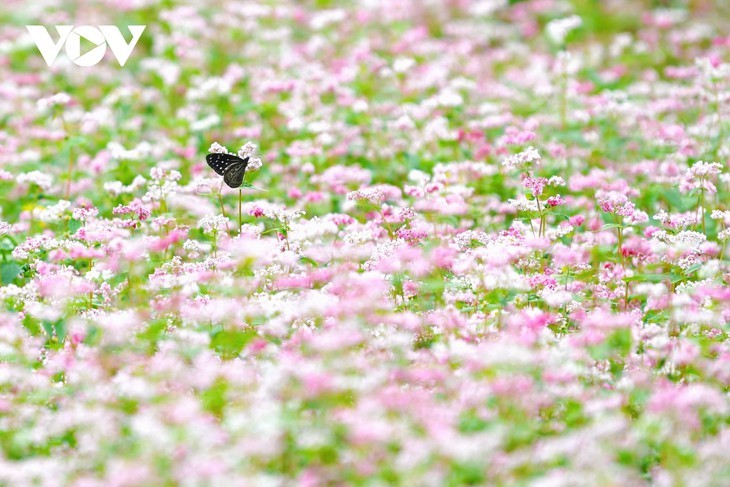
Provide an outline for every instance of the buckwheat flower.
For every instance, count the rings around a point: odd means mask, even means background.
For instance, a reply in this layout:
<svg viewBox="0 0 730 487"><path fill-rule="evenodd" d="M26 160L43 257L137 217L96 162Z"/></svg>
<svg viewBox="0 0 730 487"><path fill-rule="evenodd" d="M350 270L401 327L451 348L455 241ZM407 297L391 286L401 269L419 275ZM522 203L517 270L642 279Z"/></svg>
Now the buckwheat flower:
<svg viewBox="0 0 730 487"><path fill-rule="evenodd" d="M558 176L551 176L548 181L548 185L553 186L565 186L566 182L562 177Z"/></svg>
<svg viewBox="0 0 730 487"><path fill-rule="evenodd" d="M183 244L183 248L188 254L192 258L196 258L200 256L203 250L202 246L201 246L200 242L193 240L187 239Z"/></svg>
<svg viewBox="0 0 730 487"><path fill-rule="evenodd" d="M407 132L415 129L416 125L412 118L407 115L402 115L395 120L388 122L388 128L405 132Z"/></svg>
<svg viewBox="0 0 730 487"><path fill-rule="evenodd" d="M53 178L51 175L43 173L39 171L33 171L21 174L17 176L16 181L20 184L27 183L31 183L36 185L45 191L49 190L52 186L53 182Z"/></svg>
<svg viewBox="0 0 730 487"><path fill-rule="evenodd" d="M377 187L367 188L351 192L347 194L347 200L352 201L368 201L376 205L380 205L384 202L386 198L385 193L381 189Z"/></svg>
<svg viewBox="0 0 730 487"><path fill-rule="evenodd" d="M97 208L75 208L72 213L72 216L75 220L84 221L95 218L99 212Z"/></svg>
<svg viewBox="0 0 730 487"><path fill-rule="evenodd" d="M220 153L227 154L229 153L226 147L223 146L217 142L213 142L208 150L208 152L213 153Z"/></svg>
<svg viewBox="0 0 730 487"><path fill-rule="evenodd" d="M257 145L249 141L240 148L237 153L238 157L245 159L247 156L249 159L247 167L247 171L254 172L261 168L263 164L260 158L255 156L257 149Z"/></svg>
<svg viewBox="0 0 730 487"><path fill-rule="evenodd" d="M713 181L723 170L723 165L716 162L697 161L692 167L688 169L683 179L680 183L679 189L683 192L688 192L694 189L700 189L710 194L714 194L718 191Z"/></svg>
<svg viewBox="0 0 730 487"><path fill-rule="evenodd" d="M524 178L522 183L525 188L529 190L533 196L540 196L548 182L546 178L541 177L535 178L528 176Z"/></svg>
<svg viewBox="0 0 730 487"><path fill-rule="evenodd" d="M33 215L39 220L48 223L59 221L64 216L72 204L66 200L60 200L54 205L44 208L33 208Z"/></svg>
<svg viewBox="0 0 730 487"><path fill-rule="evenodd" d="M0 219L0 237L6 235L10 232L11 228L11 226L8 222L2 221Z"/></svg>
<svg viewBox="0 0 730 487"><path fill-rule="evenodd" d="M690 169L691 174L696 177L704 177L717 175L721 173L723 169L722 163L713 162L697 161Z"/></svg>
<svg viewBox="0 0 730 487"><path fill-rule="evenodd" d="M684 244L688 246L695 247L699 245L707 240L707 236L702 233L694 231L682 231L675 235L670 237L670 241L674 243L679 243Z"/></svg>
<svg viewBox="0 0 730 487"><path fill-rule="evenodd" d="M140 175L136 175L131 184L126 186L119 181L115 181L104 183L104 190L115 196L122 194L130 194L136 191L136 190L145 186L147 182L146 178Z"/></svg>
<svg viewBox="0 0 730 487"><path fill-rule="evenodd" d="M716 83L728 79L730 76L730 64L713 62L712 59L706 57L704 58L699 58L695 60L695 66L699 69L700 73L704 78L707 81L711 83Z"/></svg>
<svg viewBox="0 0 730 487"><path fill-rule="evenodd" d="M381 261L395 258L395 252L399 249L405 248L409 244L404 240L399 238L378 244L375 248L369 260L363 264L363 270L375 270L381 262Z"/></svg>
<svg viewBox="0 0 730 487"><path fill-rule="evenodd" d="M416 61L412 58L408 57L397 57L393 62L393 70L397 73L401 74L406 72L416 65Z"/></svg>
<svg viewBox="0 0 730 487"><path fill-rule="evenodd" d="M220 123L221 119L219 115L214 113L202 118L193 120L190 124L190 130L193 132L200 132L204 131L209 130Z"/></svg>
<svg viewBox="0 0 730 487"><path fill-rule="evenodd" d="M566 203L565 199L563 198L559 195L554 195L556 196L552 196L547 199L547 205L551 207L553 207L563 205Z"/></svg>
<svg viewBox="0 0 730 487"><path fill-rule="evenodd" d="M448 119L442 116L439 116L428 122L423 129L423 136L425 140L429 142L446 141L452 141L458 139L458 132L449 128L449 123Z"/></svg>
<svg viewBox="0 0 730 487"><path fill-rule="evenodd" d="M113 209L113 215L120 215L135 214L140 221L145 220L151 216L151 211L146 207L137 199L128 205L119 205Z"/></svg>
<svg viewBox="0 0 730 487"><path fill-rule="evenodd" d="M306 210L295 209L278 208L267 211L266 216L273 219L277 220L283 223L287 224L295 220L300 218L306 214Z"/></svg>
<svg viewBox="0 0 730 487"><path fill-rule="evenodd" d="M520 168L526 165L533 163L537 165L541 165L541 157L538 151L533 147L529 147L523 151L513 155L502 161L502 165L511 169Z"/></svg>
<svg viewBox="0 0 730 487"><path fill-rule="evenodd" d="M147 192L142 198L143 202L160 201L173 194L178 192L179 188L177 181L181 179L181 172L174 170L167 170L157 167L153 167L150 172L152 180L148 184L148 188Z"/></svg>
<svg viewBox="0 0 730 487"><path fill-rule="evenodd" d="M699 217L696 211L692 211L683 213L678 213L668 214L665 210L661 210L653 217L658 221L668 228L676 229L696 225L699 221Z"/></svg>
<svg viewBox="0 0 730 487"><path fill-rule="evenodd" d="M550 21L546 26L546 32L550 39L557 44L562 45L564 42L568 34L582 25L582 20L578 15L574 15L567 17Z"/></svg>
<svg viewBox="0 0 730 487"><path fill-rule="evenodd" d="M468 230L458 234L453 238L459 250L464 251L473 247L477 244L485 246L492 242L492 237L481 231Z"/></svg>
<svg viewBox="0 0 730 487"><path fill-rule="evenodd" d="M50 108L58 106L65 106L69 104L71 100L71 98L67 93L61 92L48 97L39 99L36 103L37 106L40 111L44 111Z"/></svg>
<svg viewBox="0 0 730 487"><path fill-rule="evenodd" d="M139 161L151 155L155 147L150 143L146 141L141 142L131 149L127 149L118 142L112 141L107 144L107 149L111 158L117 160L126 160Z"/></svg>
<svg viewBox="0 0 730 487"><path fill-rule="evenodd" d="M400 199L402 195L400 188L386 184L380 184L380 185L364 188L347 194L347 200L351 201L366 200L375 204L379 204L386 200L395 201Z"/></svg>
<svg viewBox="0 0 730 487"><path fill-rule="evenodd" d="M462 105L464 101L463 97L455 90L450 88L444 88L438 95L436 99L439 106L448 107L456 107Z"/></svg>
<svg viewBox="0 0 730 487"><path fill-rule="evenodd" d="M199 222L199 228L203 229L205 233L211 233L223 230L225 229L229 219L221 215L209 215L202 218Z"/></svg>
<svg viewBox="0 0 730 487"><path fill-rule="evenodd" d="M607 192L600 192L597 194L597 198L599 206L604 212L611 213L616 212L628 204L628 197L622 193L614 191Z"/></svg>
<svg viewBox="0 0 730 487"><path fill-rule="evenodd" d="M164 180L171 181L177 181L181 179L181 175L178 171L174 170L166 170L159 167L153 167L150 171L150 175L154 181L160 181Z"/></svg>
<svg viewBox="0 0 730 487"><path fill-rule="evenodd" d="M711 219L716 220L722 220L725 224L729 224L730 222L730 211L714 210L711 213Z"/></svg>
<svg viewBox="0 0 730 487"><path fill-rule="evenodd" d="M516 209L516 210L520 211L535 212L539 211L538 205L536 200L528 200L524 195L520 195L517 199L509 199L507 203Z"/></svg>
<svg viewBox="0 0 730 487"><path fill-rule="evenodd" d="M633 203L629 203L615 213L619 215L624 217L623 221L629 224L633 224L644 223L649 221L649 217L647 213L641 210L637 209Z"/></svg>
<svg viewBox="0 0 730 487"><path fill-rule="evenodd" d="M507 127L503 136L498 139L498 145L514 145L523 146L536 138L536 133L531 130L523 130L514 126Z"/></svg>
<svg viewBox="0 0 730 487"><path fill-rule="evenodd" d="M263 231L260 227L254 225L248 224L243 224L240 229L239 237L244 237L250 239L260 239Z"/></svg>

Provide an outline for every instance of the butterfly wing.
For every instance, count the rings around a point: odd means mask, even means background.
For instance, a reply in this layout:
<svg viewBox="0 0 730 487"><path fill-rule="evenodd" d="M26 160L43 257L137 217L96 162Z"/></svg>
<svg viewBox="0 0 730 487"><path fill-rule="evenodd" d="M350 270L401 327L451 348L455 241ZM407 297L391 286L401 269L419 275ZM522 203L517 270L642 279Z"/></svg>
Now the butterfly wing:
<svg viewBox="0 0 730 487"><path fill-rule="evenodd" d="M206 156L206 161L211 168L219 175L223 176L229 168L237 163L242 163L244 160L235 155L224 153L211 153Z"/></svg>
<svg viewBox="0 0 730 487"><path fill-rule="evenodd" d="M243 182L243 180L248 163L249 157L244 158L246 159L240 159L231 165L226 170L224 174L224 181L229 187L233 188L237 188L241 186Z"/></svg>

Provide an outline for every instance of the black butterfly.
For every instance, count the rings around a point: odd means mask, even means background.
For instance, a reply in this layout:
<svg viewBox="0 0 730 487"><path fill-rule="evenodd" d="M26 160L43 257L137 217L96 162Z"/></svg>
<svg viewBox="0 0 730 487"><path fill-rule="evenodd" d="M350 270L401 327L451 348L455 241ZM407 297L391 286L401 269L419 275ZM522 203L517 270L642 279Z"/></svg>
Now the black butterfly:
<svg viewBox="0 0 730 487"><path fill-rule="evenodd" d="M246 169L248 165L249 157L243 159L233 154L221 153L211 153L206 156L206 160L209 166L218 174L224 176L224 181L230 188L239 188L242 184Z"/></svg>

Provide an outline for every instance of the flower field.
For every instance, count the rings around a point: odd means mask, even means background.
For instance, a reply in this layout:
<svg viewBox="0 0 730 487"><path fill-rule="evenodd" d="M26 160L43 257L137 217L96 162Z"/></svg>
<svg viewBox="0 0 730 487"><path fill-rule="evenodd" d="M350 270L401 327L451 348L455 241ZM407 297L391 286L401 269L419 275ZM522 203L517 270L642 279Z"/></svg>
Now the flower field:
<svg viewBox="0 0 730 487"><path fill-rule="evenodd" d="M0 486L164 486L719 486L730 485L730 248L730 5L723 0L397 0L215 1L135 0L10 2L0 9ZM147 25L124 67L109 52L97 66L79 67L62 53L48 66L24 26L45 25L56 40L55 25L117 25ZM246 162L242 187L232 189L207 157Z"/></svg>

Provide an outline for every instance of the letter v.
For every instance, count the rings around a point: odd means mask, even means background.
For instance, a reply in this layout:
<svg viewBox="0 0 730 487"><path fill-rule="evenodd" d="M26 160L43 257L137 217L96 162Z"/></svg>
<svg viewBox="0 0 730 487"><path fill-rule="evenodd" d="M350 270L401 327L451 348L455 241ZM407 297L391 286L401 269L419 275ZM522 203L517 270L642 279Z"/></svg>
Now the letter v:
<svg viewBox="0 0 730 487"><path fill-rule="evenodd" d="M132 51L147 26L141 25L131 25L127 27L132 35L131 41L127 44L119 29L115 26L109 25L100 25L99 27L120 66L124 66Z"/></svg>
<svg viewBox="0 0 730 487"><path fill-rule="evenodd" d="M48 66L52 65L73 28L73 26L67 25L63 25L55 26L56 30L59 35L59 40L55 45L50 35L44 26L38 25L30 25L26 27L44 59Z"/></svg>

